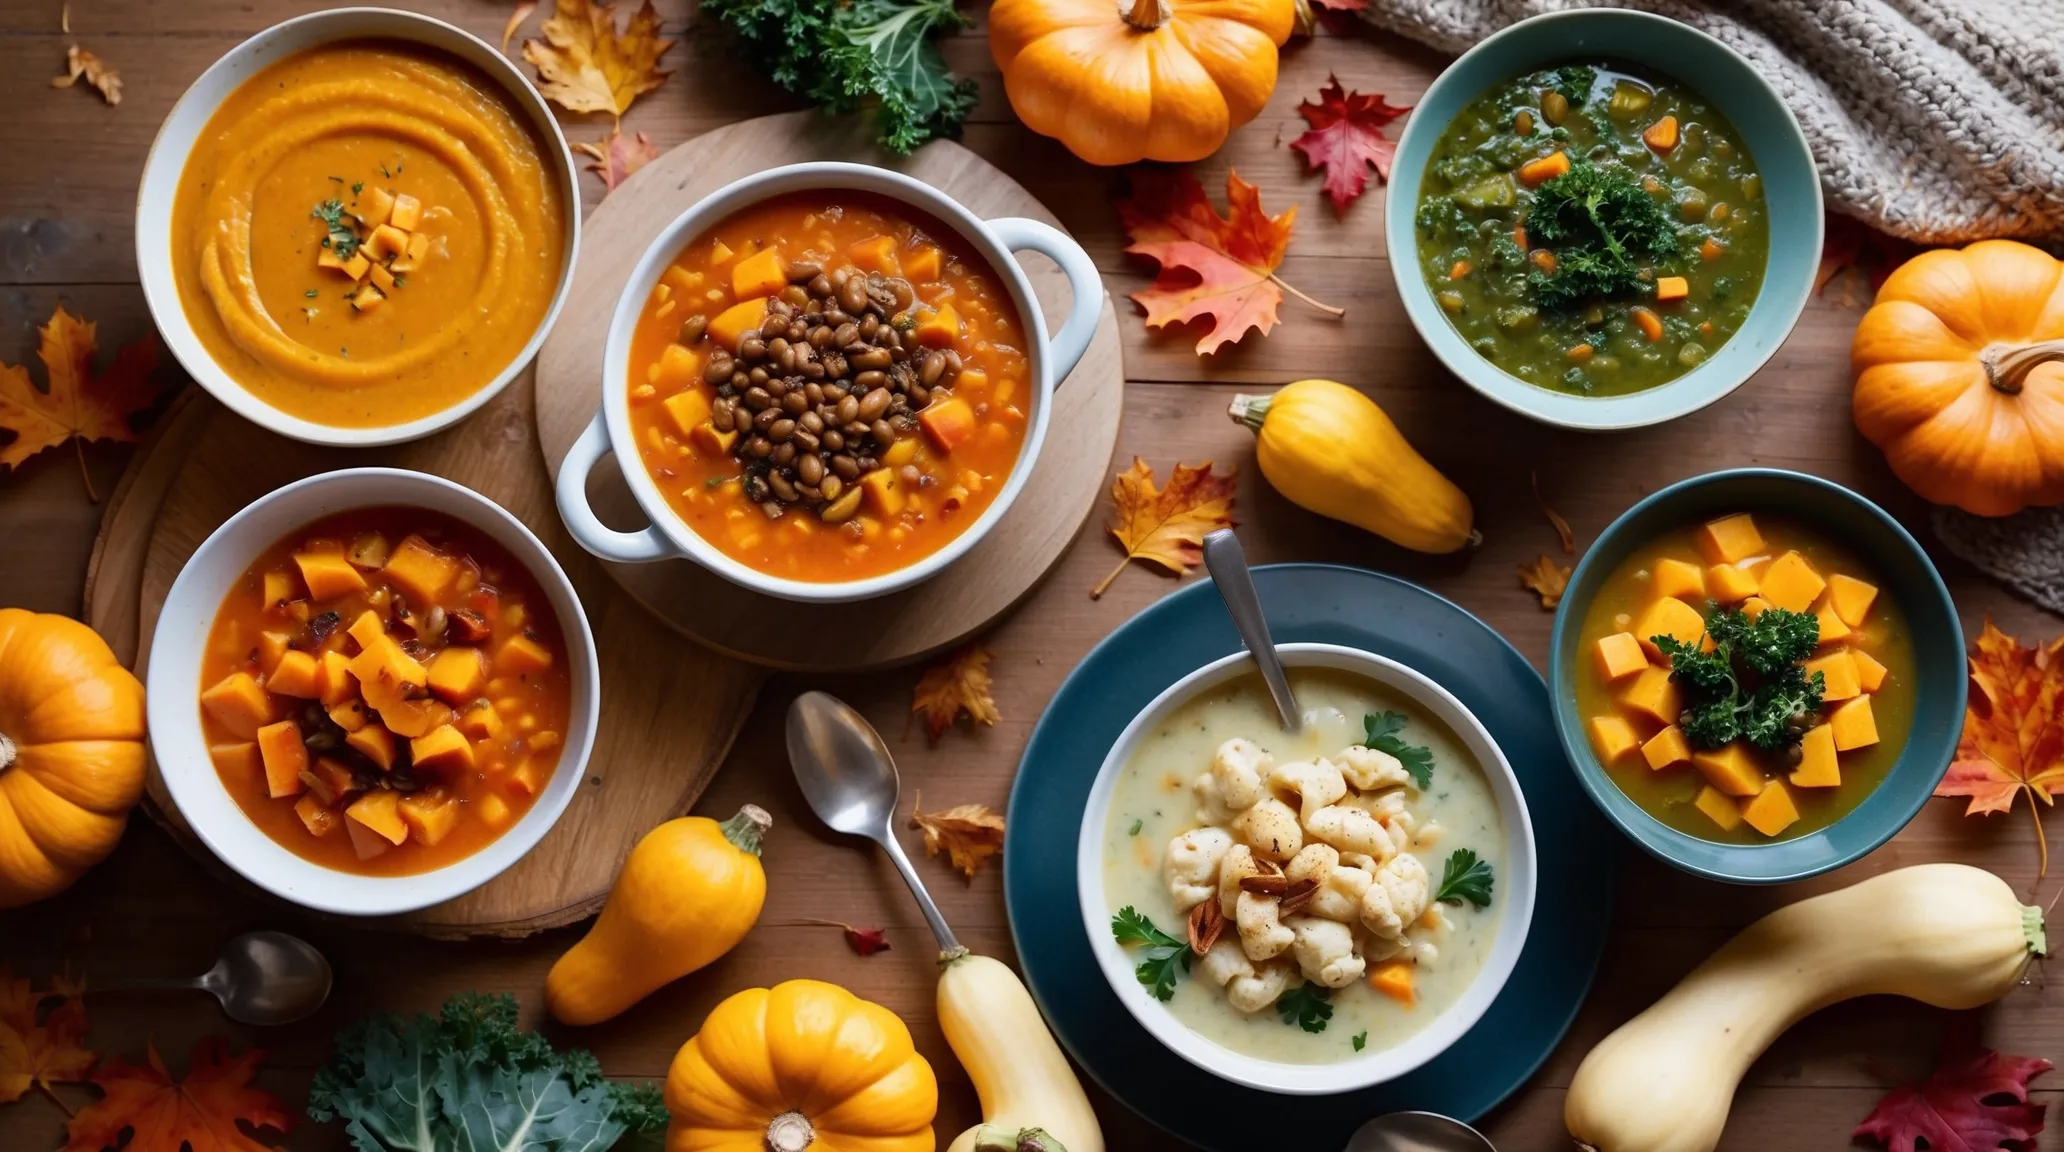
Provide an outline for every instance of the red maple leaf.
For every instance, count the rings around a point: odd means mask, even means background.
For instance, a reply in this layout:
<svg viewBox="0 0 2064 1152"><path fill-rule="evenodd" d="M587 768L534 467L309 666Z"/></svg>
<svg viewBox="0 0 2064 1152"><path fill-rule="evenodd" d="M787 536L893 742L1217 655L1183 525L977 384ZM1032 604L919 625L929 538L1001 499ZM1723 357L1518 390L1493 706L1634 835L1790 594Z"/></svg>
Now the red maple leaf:
<svg viewBox="0 0 2064 1152"><path fill-rule="evenodd" d="M1329 84L1320 91L1318 102L1305 101L1298 109L1311 127L1290 145L1304 154L1312 170L1325 170L1324 190L1339 216L1366 190L1369 168L1373 166L1379 178L1387 180L1397 143L1381 134L1383 127L1410 111L1410 106L1391 106L1381 94L1365 94L1344 89L1337 79L1329 74Z"/></svg>
<svg viewBox="0 0 2064 1152"><path fill-rule="evenodd" d="M1946 1057L1929 1078L1920 1084L1903 1084L1886 1095L1853 1133L1852 1139L1876 1140L1892 1152L1991 1152L1998 1149L2033 1152L2036 1136L2044 1127L2045 1104L2029 1104L2028 1081L2053 1068L2049 1060L2006 1055L1965 1043L1960 1056Z"/></svg>

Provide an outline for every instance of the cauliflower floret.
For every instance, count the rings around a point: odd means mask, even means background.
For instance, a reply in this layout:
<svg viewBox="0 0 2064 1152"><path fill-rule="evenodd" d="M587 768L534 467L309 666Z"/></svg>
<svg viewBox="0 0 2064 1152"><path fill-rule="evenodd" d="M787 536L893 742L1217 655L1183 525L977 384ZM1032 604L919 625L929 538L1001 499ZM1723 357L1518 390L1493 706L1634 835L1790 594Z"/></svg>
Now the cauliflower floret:
<svg viewBox="0 0 2064 1152"><path fill-rule="evenodd" d="M1237 812L1224 802L1216 777L1208 769L1198 775L1192 783L1192 790L1198 805L1194 817L1200 824L1224 826L1229 825Z"/></svg>
<svg viewBox="0 0 2064 1152"><path fill-rule="evenodd" d="M1340 853L1340 863L1345 866L1371 872L1381 863L1367 854L1349 851L1344 851Z"/></svg>
<svg viewBox="0 0 2064 1152"><path fill-rule="evenodd" d="M1291 965L1282 959L1256 966L1252 976L1235 976L1226 987L1228 1003L1239 1012L1249 1015L1263 1011L1272 1006L1288 986L1292 969Z"/></svg>
<svg viewBox="0 0 2064 1152"><path fill-rule="evenodd" d="M1409 950L1411 942L1405 938L1390 939L1366 933L1360 950L1366 964L1381 963L1395 958Z"/></svg>
<svg viewBox="0 0 2064 1152"><path fill-rule="evenodd" d="M1222 915L1227 919L1235 919L1237 911L1237 899L1241 891L1239 884L1246 877L1260 874L1263 870L1250 848L1244 844L1234 844L1227 852L1220 865L1218 892Z"/></svg>
<svg viewBox="0 0 2064 1152"><path fill-rule="evenodd" d="M1344 776L1358 791L1367 792L1404 786L1412 783L1412 778L1397 758L1377 749L1356 745L1343 750L1335 757Z"/></svg>
<svg viewBox="0 0 2064 1152"><path fill-rule="evenodd" d="M1437 845L1444 835L1444 827L1436 820L1428 820L1416 830L1411 843L1413 849L1422 851L1430 849Z"/></svg>
<svg viewBox="0 0 2064 1152"><path fill-rule="evenodd" d="M1235 920L1243 951L1250 960L1258 963L1275 958L1284 952L1294 940L1293 932L1278 921L1278 898L1242 890L1238 895Z"/></svg>
<svg viewBox="0 0 2064 1152"><path fill-rule="evenodd" d="M1232 830L1239 839L1253 849L1256 855L1277 862L1286 861L1297 853L1303 845L1303 835L1296 815L1284 802L1268 796L1237 815L1232 822Z"/></svg>
<svg viewBox="0 0 2064 1152"><path fill-rule="evenodd" d="M1310 879L1322 884L1328 874L1339 862L1339 852L1328 845L1319 843L1308 843L1284 866L1286 880L1293 884L1305 879Z"/></svg>
<svg viewBox="0 0 2064 1152"><path fill-rule="evenodd" d="M1354 952L1354 932L1349 925L1332 920L1303 915L1293 915L1284 924L1293 932L1292 952L1305 979L1329 988L1342 988L1361 978L1366 970L1365 961Z"/></svg>
<svg viewBox="0 0 2064 1152"><path fill-rule="evenodd" d="M1429 878L1423 864L1415 855L1401 854L1389 860L1375 874L1374 881L1364 895L1360 910L1362 923L1374 936L1397 940L1426 910L1429 898Z"/></svg>
<svg viewBox="0 0 2064 1152"><path fill-rule="evenodd" d="M1219 797L1228 808L1236 812L1249 807L1261 799L1263 794L1262 779L1273 767L1273 758L1268 752L1243 739L1233 738L1222 743L1216 751L1209 771L1216 784Z"/></svg>
<svg viewBox="0 0 2064 1152"><path fill-rule="evenodd" d="M1304 830L1313 838L1328 844L1342 852L1356 852L1381 860L1389 860L1398 850L1390 835L1375 816L1360 808L1344 805L1329 805L1314 812L1304 823Z"/></svg>
<svg viewBox="0 0 2064 1152"><path fill-rule="evenodd" d="M1305 914L1350 924L1358 920L1362 900L1373 881L1372 871L1342 863L1329 870L1312 899L1304 908Z"/></svg>
<svg viewBox="0 0 2064 1152"><path fill-rule="evenodd" d="M1229 935L1221 935L1208 952L1197 961L1197 970L1212 984L1222 988L1237 977L1252 977L1255 973L1254 965L1247 958L1240 944Z"/></svg>
<svg viewBox="0 0 2064 1152"><path fill-rule="evenodd" d="M1436 967L1440 954L1439 948L1429 940L1411 940L1404 950L1406 957L1419 968L1430 969Z"/></svg>
<svg viewBox="0 0 2064 1152"><path fill-rule="evenodd" d="M1172 839L1165 854L1164 873L1171 895L1179 911L1185 911L1215 895L1220 862L1233 845L1233 836L1222 828L1206 827L1185 832Z"/></svg>
<svg viewBox="0 0 2064 1152"><path fill-rule="evenodd" d="M1308 820L1312 814L1321 808L1341 800L1347 793L1347 786L1338 767L1322 758L1315 760L1296 761L1276 765L1268 775L1268 788L1280 798L1298 797L1301 820Z"/></svg>

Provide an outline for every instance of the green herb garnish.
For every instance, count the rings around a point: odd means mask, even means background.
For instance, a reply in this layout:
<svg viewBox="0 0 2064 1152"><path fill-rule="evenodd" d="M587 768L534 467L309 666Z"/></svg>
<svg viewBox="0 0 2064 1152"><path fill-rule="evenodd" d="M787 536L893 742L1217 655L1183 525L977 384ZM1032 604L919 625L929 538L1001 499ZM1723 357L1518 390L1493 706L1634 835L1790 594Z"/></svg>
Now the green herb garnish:
<svg viewBox="0 0 2064 1152"><path fill-rule="evenodd" d="M1465 900L1479 909L1488 906L1491 902L1494 879L1493 869L1490 863L1480 859L1472 849L1460 848L1451 853L1445 864L1441 883L1435 894L1436 902L1460 905Z"/></svg>
<svg viewBox="0 0 2064 1152"><path fill-rule="evenodd" d="M1333 1011L1330 1001L1331 989L1307 981L1299 987L1288 990L1275 1002L1277 1010L1284 1024L1295 1024L1310 1033L1320 1033L1326 1029Z"/></svg>
<svg viewBox="0 0 2064 1152"><path fill-rule="evenodd" d="M1380 714L1365 714L1365 746L1384 752L1396 758L1422 791L1429 787L1433 766L1431 750L1423 746L1407 744L1398 735L1410 719L1403 713L1386 711Z"/></svg>
<svg viewBox="0 0 2064 1152"><path fill-rule="evenodd" d="M321 244L331 250L339 260L349 260L357 251L360 241L354 227L347 221L344 206L338 198L319 202L310 215L324 225L326 234Z"/></svg>
<svg viewBox="0 0 2064 1152"><path fill-rule="evenodd" d="M1364 1050L1367 1040L1367 1032L1363 1031L1358 1033L1351 1038L1351 1045L1353 1050L1358 1052Z"/></svg>
<svg viewBox="0 0 2064 1152"><path fill-rule="evenodd" d="M311 289L304 292L304 297L312 299L316 298L320 295L317 289Z"/></svg>
<svg viewBox="0 0 2064 1152"><path fill-rule="evenodd" d="M1819 709L1826 684L1822 673L1807 674L1800 664L1811 657L1819 642L1819 620L1813 615L1770 607L1752 621L1741 611L1715 611L1707 618L1705 635L1714 645L1708 652L1702 643L1684 643L1667 634L1649 638L1671 661L1672 679L1685 689L1686 704L1679 722L1689 743L1701 749L1717 748L1743 737L1763 751L1779 751L1799 742L1804 731L1803 716Z"/></svg>
<svg viewBox="0 0 2064 1152"><path fill-rule="evenodd" d="M1676 229L1660 200L1648 193L1628 170L1580 161L1567 172L1544 183L1535 192L1524 222L1530 239L1550 247L1557 259L1554 273L1530 272L1529 281L1542 308L1568 307L1591 298L1646 289L1637 261L1655 261L1675 254L1678 244Z"/></svg>
<svg viewBox="0 0 2064 1152"><path fill-rule="evenodd" d="M360 195L364 187L364 183L361 181L355 182L351 185L351 190L354 196Z"/></svg>
<svg viewBox="0 0 2064 1152"><path fill-rule="evenodd" d="M1554 70L1549 87L1559 92L1574 106L1581 106L1587 102L1596 80L1596 70L1586 66L1564 66Z"/></svg>
<svg viewBox="0 0 2064 1152"><path fill-rule="evenodd" d="M1127 835L1137 837L1143 829L1143 819L1136 818L1131 825Z"/></svg>
<svg viewBox="0 0 2064 1152"><path fill-rule="evenodd" d="M1151 920L1128 905L1113 916L1111 924L1114 936L1121 946L1142 946L1142 959L1135 970L1136 978L1159 1001L1171 1000L1177 978L1189 971L1192 954L1187 941L1170 936L1156 927Z"/></svg>

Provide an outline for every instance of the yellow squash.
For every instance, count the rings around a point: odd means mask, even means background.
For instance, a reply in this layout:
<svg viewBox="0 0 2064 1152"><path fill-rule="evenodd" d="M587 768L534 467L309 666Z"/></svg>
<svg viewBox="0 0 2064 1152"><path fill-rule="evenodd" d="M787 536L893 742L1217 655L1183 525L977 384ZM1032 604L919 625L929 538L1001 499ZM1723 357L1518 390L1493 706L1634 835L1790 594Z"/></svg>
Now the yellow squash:
<svg viewBox="0 0 2064 1152"><path fill-rule="evenodd" d="M1427 553L1449 553L1480 541L1472 527L1473 509L1467 496L1416 452L1378 405L1355 389L1330 380L1299 380L1268 396L1236 395L1228 411L1233 419L1256 432L1258 466L1270 483L1301 508L1366 529L1404 547Z"/></svg>
<svg viewBox="0 0 2064 1152"><path fill-rule="evenodd" d="M768 989L749 989L731 996L710 1012L700 1031L679 1050L668 1073L663 1095L671 1119L665 1143L668 1152L933 1152L937 1086L931 1066L915 1050L908 1028L890 1011L829 983L795 979Z"/></svg>
<svg viewBox="0 0 2064 1152"><path fill-rule="evenodd" d="M1104 1152L1104 1143L1093 1109L1022 982L1007 965L961 948L941 955L937 1007L942 1032L976 1088L985 1122L962 1133L948 1149L955 1152Z"/></svg>
<svg viewBox="0 0 2064 1152"><path fill-rule="evenodd" d="M683 817L659 824L634 847L590 932L554 964L546 981L546 1003L554 1018L569 1025L594 1024L614 1017L661 986L706 966L735 947L757 921L766 897L766 878L759 858L760 840L772 822L765 810L749 804L723 824L704 817Z"/></svg>
<svg viewBox="0 0 2064 1152"><path fill-rule="evenodd" d="M25 905L62 891L114 849L126 826L128 812L140 798L144 780L145 693L140 682L118 662L106 643L87 626L65 617L0 608L0 910Z"/></svg>

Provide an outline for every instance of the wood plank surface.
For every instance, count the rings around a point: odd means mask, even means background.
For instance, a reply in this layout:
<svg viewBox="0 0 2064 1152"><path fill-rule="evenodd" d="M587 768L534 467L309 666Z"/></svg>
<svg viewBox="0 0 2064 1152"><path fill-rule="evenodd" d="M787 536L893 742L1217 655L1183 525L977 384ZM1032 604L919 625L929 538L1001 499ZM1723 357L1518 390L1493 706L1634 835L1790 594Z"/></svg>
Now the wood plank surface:
<svg viewBox="0 0 2064 1152"><path fill-rule="evenodd" d="M1259 185L1268 209L1299 208L1298 234L1281 274L1306 292L1349 309L1338 322L1289 301L1278 331L1204 360L1192 352L1196 333L1149 334L1121 298L1149 282L1152 268L1128 256L1110 202L1123 176L1086 166L1013 122L978 27L946 43L948 60L983 86L965 143L1031 189L1090 250L1118 302L1129 382L1117 456L1240 466L1239 529L1253 560L1319 560L1361 565L1419 580L1485 618L1539 664L1552 620L1516 584L1515 565L1555 546L1526 483L1531 470L1585 543L1632 500L1670 481L1719 467L1761 463L1799 468L1855 486L1922 530L1926 514L1849 425L1846 345L1860 308L1832 287L1757 379L1708 412L1640 434L1593 438L1543 429L1482 401L1432 361L1398 307L1381 235L1380 189L1337 220L1286 141L1303 129L1295 107L1335 73L1350 86L1412 103L1443 60L1399 39L1367 32L1291 46L1271 106L1197 171L1215 192L1228 165ZM942 1077L941 1132L949 1136L976 1117L976 1099L936 1028L929 937L886 862L815 827L789 776L780 743L780 712L796 690L821 686L855 701L889 737L905 774L934 803L1003 803L1028 731L1061 680L1093 643L1177 583L1143 570L1127 571L1100 602L1085 594L1117 558L1095 516L1051 578L990 636L1002 722L992 729L951 731L935 750L906 721L913 671L854 678L783 676L771 682L699 810L723 815L749 799L769 806L778 822L767 848L771 895L761 925L734 954L604 1027L554 1035L593 1048L613 1075L654 1078L716 1000L739 988L797 975L835 979L901 1013ZM124 71L124 104L46 87L65 55L58 0L0 0L0 141L11 161L0 167L0 362L32 360L36 326L59 301L101 324L104 349L149 330L135 271L134 186L159 121L193 77L241 37L316 5L287 0L74 0L72 37ZM445 944L306 921L232 893L140 817L119 852L67 895L0 918L0 962L41 976L71 959L99 980L205 969L218 941L246 928L273 925L308 934L338 963L337 998L308 1025L265 1033L234 1026L193 996L113 996L93 1002L97 1047L136 1056L150 1037L169 1054L214 1031L272 1052L264 1083L296 1105L336 1026L369 1011L429 1009L458 990L512 991L537 1020L543 973L577 928L514 943ZM1966 821L1958 801L1934 801L1894 843L1844 872L1795 888L1756 891L1698 882L1626 848L1613 943L1592 996L1562 1049L1486 1127L1505 1150L1559 1149L1562 1092L1587 1047L1664 990L1740 924L1793 898L1908 863L1953 858L1995 869L2025 894L2035 890L2035 835L2027 814ZM1467 557L1421 558L1294 508L1254 475L1250 437L1223 416L1233 391L1315 375L1341 379L1376 396L1423 452L1472 496L1486 543ZM1911 1002L1883 998L1832 1007L1788 1034L1751 1070L1723 1147L1743 1150L1838 1149L1894 1073L1925 1073L1947 1017ZM76 614L97 520L70 449L43 454L0 482L0 603ZM662 0L677 75L626 117L664 148L724 123L797 106L724 51L683 0ZM2064 1001L2040 971L1983 1019L1986 1040L2011 1052L2064 1054ZM964 884L939 861L919 861L947 915L971 946L1011 955L997 871ZM2060 625L1938 554L1970 630L1988 614L2025 637L2052 635ZM0 1149L36 1152L61 1146L62 1113L35 1096L0 1108ZM830 930L789 925L805 916L887 925L894 950L862 962ZM494 39L508 12L501 0L423 0L413 5ZM1112 1149L1177 1148L1113 1102L1099 1099ZM126 451L97 445L84 454L103 493L113 485ZM339 1132L307 1124L287 1141L295 1149L341 1148ZM571 139L598 138L607 124L568 117ZM2040 1146L2064 1149L2064 1129L2051 1129Z"/></svg>

